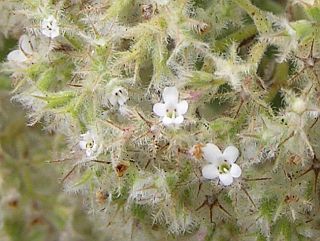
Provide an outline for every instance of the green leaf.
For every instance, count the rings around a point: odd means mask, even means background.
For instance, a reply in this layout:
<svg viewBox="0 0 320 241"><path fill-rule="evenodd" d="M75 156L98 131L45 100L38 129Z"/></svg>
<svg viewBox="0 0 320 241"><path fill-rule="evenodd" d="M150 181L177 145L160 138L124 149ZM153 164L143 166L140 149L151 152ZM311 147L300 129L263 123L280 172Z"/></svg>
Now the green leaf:
<svg viewBox="0 0 320 241"><path fill-rule="evenodd" d="M4 220L4 227L3 227L5 231L12 239L12 241L19 241L23 240L23 235L22 235L25 228L25 224L23 219L18 216L13 216Z"/></svg>
<svg viewBox="0 0 320 241"><path fill-rule="evenodd" d="M11 87L10 82L11 84L11 82L10 78L4 75L0 75L0 90L9 90Z"/></svg>
<svg viewBox="0 0 320 241"><path fill-rule="evenodd" d="M239 6L245 10L250 16L254 21L255 24L257 28L260 33L267 33L270 29L271 31L271 23L269 22L268 21L267 17L264 11L261 10L255 6L248 0L234 0L235 2L239 4Z"/></svg>
<svg viewBox="0 0 320 241"><path fill-rule="evenodd" d="M291 24L292 28L296 31L297 36L301 42L302 41L303 41L310 38L311 37L314 30L313 26L311 22L306 20L298 20L300 21L292 22Z"/></svg>
<svg viewBox="0 0 320 241"><path fill-rule="evenodd" d="M292 225L289 220L285 217L281 217L273 226L272 233L277 237L281 236L285 238L284 240L289 241L293 240L292 237L294 233L294 231L292 227L293 223Z"/></svg>
<svg viewBox="0 0 320 241"><path fill-rule="evenodd" d="M279 205L277 197L273 196L275 197L266 197L262 199L260 207L260 212L262 216L266 218L270 221L271 221L274 213L275 213L276 209Z"/></svg>
<svg viewBox="0 0 320 241"><path fill-rule="evenodd" d="M75 92L71 91L61 91L63 92L53 93L47 94L45 97L41 96L35 96L33 97L41 99L47 102L47 107L52 109L61 107L67 105L75 96Z"/></svg>
<svg viewBox="0 0 320 241"><path fill-rule="evenodd" d="M314 21L319 22L320 22L320 8L318 7L310 7L312 8L308 8L306 11L307 13Z"/></svg>
<svg viewBox="0 0 320 241"><path fill-rule="evenodd" d="M40 76L36 84L38 88L42 91L47 91L50 87L52 83L55 79L55 71L51 68L49 68L49 69L43 72Z"/></svg>
<svg viewBox="0 0 320 241"><path fill-rule="evenodd" d="M140 220L145 221L146 218L148 218L148 212L145 206L136 204L134 203L131 207L131 211L133 215L134 216Z"/></svg>
<svg viewBox="0 0 320 241"><path fill-rule="evenodd" d="M267 239L263 234L259 233L257 237L256 241L267 241Z"/></svg>
<svg viewBox="0 0 320 241"><path fill-rule="evenodd" d="M80 180L73 185L74 186L79 186L85 184L92 179L93 175L93 173L91 169L87 169L83 175L82 176Z"/></svg>

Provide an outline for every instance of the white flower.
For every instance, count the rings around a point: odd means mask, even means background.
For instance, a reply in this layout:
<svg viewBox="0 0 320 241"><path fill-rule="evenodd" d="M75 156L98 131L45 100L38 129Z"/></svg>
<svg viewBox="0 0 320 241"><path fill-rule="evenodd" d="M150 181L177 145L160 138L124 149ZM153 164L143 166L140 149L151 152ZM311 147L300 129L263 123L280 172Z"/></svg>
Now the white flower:
<svg viewBox="0 0 320 241"><path fill-rule="evenodd" d="M178 91L176 87L166 87L163 92L163 97L164 103L156 103L153 107L153 109L154 113L161 117L162 121L165 126L168 126L174 124L174 125L178 125L182 123L184 119L183 115L187 112L188 108L188 104L187 101L184 101L178 102L179 95Z"/></svg>
<svg viewBox="0 0 320 241"><path fill-rule="evenodd" d="M58 36L59 36L59 28L57 24L57 20L51 15L47 18L42 20L41 25L41 30L42 34L43 34L48 37L52 39Z"/></svg>
<svg viewBox="0 0 320 241"><path fill-rule="evenodd" d="M33 54L35 50L35 45L36 45L34 36L30 36L23 34L19 39L19 49L11 51L8 55L7 58L9 61L21 63L27 61L28 57L29 56Z"/></svg>
<svg viewBox="0 0 320 241"><path fill-rule="evenodd" d="M102 146L100 145L99 144L98 135L97 137L96 133L91 130L89 130L84 134L80 135L80 139L79 144L80 148L86 152L86 156L89 157L93 158L100 154Z"/></svg>
<svg viewBox="0 0 320 241"><path fill-rule="evenodd" d="M235 162L239 155L239 150L233 146L229 146L225 149L223 154L217 146L211 143L207 143L202 149L204 158L211 164L205 165L202 169L202 176L208 179L213 179L219 177L222 184L226 186L232 184L234 178L238 178L241 174L241 168Z"/></svg>
<svg viewBox="0 0 320 241"><path fill-rule="evenodd" d="M112 106L120 105L119 106L119 107L123 106L126 102L128 99L128 94L127 90L122 87L118 87L114 89L113 90L111 94L108 98L109 101Z"/></svg>

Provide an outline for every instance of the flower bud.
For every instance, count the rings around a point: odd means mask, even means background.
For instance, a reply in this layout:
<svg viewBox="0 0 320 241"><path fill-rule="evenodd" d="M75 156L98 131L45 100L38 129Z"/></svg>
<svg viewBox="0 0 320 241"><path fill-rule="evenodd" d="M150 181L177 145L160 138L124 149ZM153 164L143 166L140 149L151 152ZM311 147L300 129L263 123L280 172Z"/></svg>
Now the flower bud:
<svg viewBox="0 0 320 241"><path fill-rule="evenodd" d="M293 101L292 108L292 109L295 113L300 114L304 113L306 110L306 102L301 98L297 98Z"/></svg>

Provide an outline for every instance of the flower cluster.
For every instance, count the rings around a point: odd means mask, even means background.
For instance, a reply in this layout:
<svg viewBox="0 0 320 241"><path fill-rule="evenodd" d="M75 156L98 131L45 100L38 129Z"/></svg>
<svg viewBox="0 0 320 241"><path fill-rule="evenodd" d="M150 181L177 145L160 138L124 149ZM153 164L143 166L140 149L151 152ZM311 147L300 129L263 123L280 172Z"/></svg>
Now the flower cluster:
<svg viewBox="0 0 320 241"><path fill-rule="evenodd" d="M316 173L319 165L317 144L319 137L319 55L320 9L319 1L304 0L273 2L255 0L211 1L183 1L161 0L135 1L124 0L104 1L39 1L22 0L11 12L25 16L27 20L17 36L23 32L16 49L10 52L1 70L12 75L13 99L26 107L32 124L42 122L45 129L64 136L66 145L59 145L55 151L64 162L64 190L82 193L92 213L105 216L124 209L129 220L160 225L172 234L181 234L213 226L208 223L213 221L216 226L205 239L218 239L230 231L230 239L241 239L237 230L246 230L258 240L276 240L289 230L294 234L310 233L317 224L318 211L304 211L305 197L317 201L317 187L310 171ZM99 212L92 196L96 191L97 195ZM305 229L301 226L311 222L315 226ZM251 212L242 224L242 214ZM208 207L211 213L206 216L203 207ZM275 8L273 14L261 10ZM302 217L298 222L292 222L298 215ZM252 21L239 21L250 17ZM270 230L278 233L272 237ZM287 236L286 240L299 238Z"/></svg>

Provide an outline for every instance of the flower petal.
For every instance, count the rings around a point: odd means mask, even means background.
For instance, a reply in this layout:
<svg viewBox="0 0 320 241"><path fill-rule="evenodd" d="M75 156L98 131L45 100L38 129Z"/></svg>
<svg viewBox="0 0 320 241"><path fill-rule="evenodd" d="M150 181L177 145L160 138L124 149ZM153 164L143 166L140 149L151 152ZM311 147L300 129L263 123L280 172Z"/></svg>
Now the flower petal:
<svg viewBox="0 0 320 241"><path fill-rule="evenodd" d="M50 15L44 20L44 22L45 20L48 25L51 21L52 25L56 25L57 22L54 16L52 15Z"/></svg>
<svg viewBox="0 0 320 241"><path fill-rule="evenodd" d="M238 178L241 174L242 172L241 167L240 169L239 165L235 164L232 164L230 169L230 173L232 177Z"/></svg>
<svg viewBox="0 0 320 241"><path fill-rule="evenodd" d="M214 164L217 165L222 159L223 158L222 153L219 148L215 145L211 143L207 143L202 149L204 158L209 162Z"/></svg>
<svg viewBox="0 0 320 241"><path fill-rule="evenodd" d="M228 161L230 163L234 163L237 159L239 155L239 150L234 146L229 146L224 150L223 155L224 159Z"/></svg>
<svg viewBox="0 0 320 241"><path fill-rule="evenodd" d="M219 173L217 168L216 165L210 164L209 165L205 165L202 169L202 176L207 179L213 179L219 176Z"/></svg>
<svg viewBox="0 0 320 241"><path fill-rule="evenodd" d="M51 31L46 28L42 28L41 32L43 32L41 33L47 37L51 38Z"/></svg>
<svg viewBox="0 0 320 241"><path fill-rule="evenodd" d="M109 101L112 106L116 106L117 104L117 102L118 98L114 95L111 94L108 98Z"/></svg>
<svg viewBox="0 0 320 241"><path fill-rule="evenodd" d="M126 105L120 105L119 107L119 111L121 115L126 116L130 116L130 111Z"/></svg>
<svg viewBox="0 0 320 241"><path fill-rule="evenodd" d="M19 46L21 50L23 53L31 55L34 51L35 44L35 40L34 37L29 37L29 36L25 34L21 36L19 40Z"/></svg>
<svg viewBox="0 0 320 241"><path fill-rule="evenodd" d="M125 95L121 94L119 94L118 100L118 104L121 106L125 104L128 99L129 98Z"/></svg>
<svg viewBox="0 0 320 241"><path fill-rule="evenodd" d="M163 124L166 126L167 126L173 123L173 119L166 116L164 116L162 120Z"/></svg>
<svg viewBox="0 0 320 241"><path fill-rule="evenodd" d="M233 178L230 173L226 173L224 174L220 174L219 177L220 180L223 185L227 186L231 184L232 184L233 180Z"/></svg>
<svg viewBox="0 0 320 241"><path fill-rule="evenodd" d="M182 115L186 113L188 109L188 102L184 100L184 101L179 102L177 105L177 111L178 115Z"/></svg>
<svg viewBox="0 0 320 241"><path fill-rule="evenodd" d="M92 156L93 152L93 150L91 149L86 149L86 156L88 157Z"/></svg>
<svg viewBox="0 0 320 241"><path fill-rule="evenodd" d="M162 103L156 103L153 107L153 111L156 115L161 116L159 117L165 116L166 112L166 105Z"/></svg>
<svg viewBox="0 0 320 241"><path fill-rule="evenodd" d="M59 27L56 26L51 32L51 37L52 39L58 37L60 35L59 31Z"/></svg>
<svg viewBox="0 0 320 241"><path fill-rule="evenodd" d="M166 87L165 89L164 87L163 95L163 99L165 103L170 103L174 104L178 103L178 99L179 95L178 91L176 87Z"/></svg>
<svg viewBox="0 0 320 241"><path fill-rule="evenodd" d="M86 146L87 142L85 141L81 141L80 140L79 145L82 150L86 149Z"/></svg>
<svg viewBox="0 0 320 241"><path fill-rule="evenodd" d="M27 57L25 56L21 50L14 50L12 51L8 54L7 59L10 61L17 62L21 63L27 60Z"/></svg>
<svg viewBox="0 0 320 241"><path fill-rule="evenodd" d="M182 123L184 119L185 118L181 115L179 116L174 119L173 118L173 123L178 125Z"/></svg>

